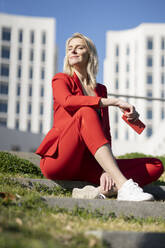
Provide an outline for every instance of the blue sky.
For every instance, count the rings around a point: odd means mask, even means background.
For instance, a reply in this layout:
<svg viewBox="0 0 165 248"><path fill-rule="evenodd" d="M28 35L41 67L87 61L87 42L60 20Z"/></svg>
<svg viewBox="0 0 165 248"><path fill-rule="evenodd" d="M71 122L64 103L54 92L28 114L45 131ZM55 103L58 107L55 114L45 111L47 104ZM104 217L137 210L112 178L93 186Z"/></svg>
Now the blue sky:
<svg viewBox="0 0 165 248"><path fill-rule="evenodd" d="M43 17L52 17L56 19L56 41L59 51L59 64L58 71L62 71L64 54L65 54L65 43L66 39L76 32L82 33L90 37L94 42L97 48L99 57L99 71L97 79L101 83L103 79L103 63L105 56L105 42L106 32L109 30L121 30L135 27L144 22L165 22L165 0L0 0L0 12L21 15Z"/></svg>

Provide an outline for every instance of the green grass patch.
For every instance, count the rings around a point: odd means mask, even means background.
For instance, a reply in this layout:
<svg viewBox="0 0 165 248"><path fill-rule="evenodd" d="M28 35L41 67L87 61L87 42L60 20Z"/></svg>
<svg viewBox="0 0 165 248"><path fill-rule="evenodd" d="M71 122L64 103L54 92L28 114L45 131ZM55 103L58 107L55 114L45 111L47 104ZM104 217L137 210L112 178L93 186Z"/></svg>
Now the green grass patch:
<svg viewBox="0 0 165 248"><path fill-rule="evenodd" d="M7 152L4 152L0 151L0 171L1 173L14 174L20 174L27 175L27 174L31 176L32 177L39 176L37 177L43 178L43 176L39 168L29 161L18 157L15 155L11 154Z"/></svg>
<svg viewBox="0 0 165 248"><path fill-rule="evenodd" d="M27 248L31 247L36 248L65 248L69 247L76 248L87 248L85 247L99 248L108 247L95 237L84 234L88 231L93 230L120 231L155 232L165 232L165 219L159 218L135 218L132 216L123 216L117 217L114 213L102 214L99 209L92 213L90 210L76 207L72 210L57 208L49 208L41 198L43 196L70 197L72 193L59 187L48 188L48 186L37 183L32 187L26 187L17 181L13 181L12 177L22 177L43 178L43 177L39 169L29 161L21 159L14 155L4 152L0 152L0 225L0 248ZM124 158L140 157L144 157L143 154L126 154ZM163 174L158 183L165 182L165 175Z"/></svg>

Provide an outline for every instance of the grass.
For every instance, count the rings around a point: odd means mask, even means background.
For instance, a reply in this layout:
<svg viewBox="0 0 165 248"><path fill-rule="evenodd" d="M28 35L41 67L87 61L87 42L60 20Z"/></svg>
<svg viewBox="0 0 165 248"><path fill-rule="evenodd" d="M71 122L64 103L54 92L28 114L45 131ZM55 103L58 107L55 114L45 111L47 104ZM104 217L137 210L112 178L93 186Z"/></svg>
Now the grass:
<svg viewBox="0 0 165 248"><path fill-rule="evenodd" d="M109 215L102 215L98 210L93 213L78 207L71 211L66 209L52 208L48 208L46 204L41 200L41 196L47 196L70 197L70 192L60 188L50 188L46 186L42 186L38 184L32 188L24 187L18 182L12 180L13 177L22 177L43 178L38 168L27 160L20 159L10 154L6 153L0 152L0 232L0 248L7 248L61 248L69 247L78 248L84 248L88 247L101 248L107 246L93 236L87 236L85 233L90 230L124 231L165 232L165 220L160 218L148 218L146 219L130 217L116 217L113 213L109 213ZM158 183L162 185L165 181L165 174L163 174ZM137 157L137 154L133 156Z"/></svg>

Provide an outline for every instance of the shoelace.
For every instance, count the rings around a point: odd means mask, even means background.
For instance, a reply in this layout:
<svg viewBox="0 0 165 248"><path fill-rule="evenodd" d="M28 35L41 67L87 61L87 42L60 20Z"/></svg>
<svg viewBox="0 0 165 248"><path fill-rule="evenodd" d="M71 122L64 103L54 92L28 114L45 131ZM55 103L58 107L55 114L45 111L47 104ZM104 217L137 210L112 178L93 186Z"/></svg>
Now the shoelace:
<svg viewBox="0 0 165 248"><path fill-rule="evenodd" d="M95 198L98 199L106 199L106 197L102 194L101 193Z"/></svg>
<svg viewBox="0 0 165 248"><path fill-rule="evenodd" d="M135 183L131 184L132 187L130 188L134 191L135 190L138 192L143 192L142 188L139 187L138 183L133 182Z"/></svg>

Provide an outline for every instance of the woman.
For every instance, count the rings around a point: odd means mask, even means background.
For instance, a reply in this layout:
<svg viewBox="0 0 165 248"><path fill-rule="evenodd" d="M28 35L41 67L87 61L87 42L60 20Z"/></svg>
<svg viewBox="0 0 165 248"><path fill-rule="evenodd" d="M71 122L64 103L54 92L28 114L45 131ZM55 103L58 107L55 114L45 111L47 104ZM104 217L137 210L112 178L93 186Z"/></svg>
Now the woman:
<svg viewBox="0 0 165 248"><path fill-rule="evenodd" d="M54 106L54 120L52 129L50 130L36 152L42 157L40 165L41 170L44 176L53 180L81 180L90 182L98 185L99 187L87 186L82 189L74 189L72 195L74 198L96 198L101 194L104 196L108 194L112 188L117 190L117 200L139 201L153 200L153 196L143 191L138 185L142 186L158 179L163 171L163 166L160 160L153 158L127 159L115 159L112 153L111 146L111 140L108 115L108 106L114 106L120 108L122 112L129 111L125 114L129 120L136 120L139 116L134 106L117 98L107 98L106 86L96 83L96 77L98 66L97 52L93 42L82 34L76 33L66 41L66 54L64 64L64 73L57 73L53 78L52 82Z"/></svg>

